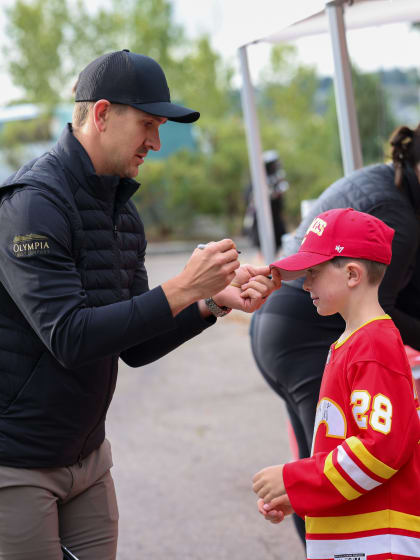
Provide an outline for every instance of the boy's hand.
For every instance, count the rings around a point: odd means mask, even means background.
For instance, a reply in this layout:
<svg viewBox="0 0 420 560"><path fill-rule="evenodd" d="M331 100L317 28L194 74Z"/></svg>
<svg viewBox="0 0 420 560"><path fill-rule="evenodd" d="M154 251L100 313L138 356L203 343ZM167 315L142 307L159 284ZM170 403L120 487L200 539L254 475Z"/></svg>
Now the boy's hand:
<svg viewBox="0 0 420 560"><path fill-rule="evenodd" d="M269 267L265 267L255 268L245 265L252 275L246 283L242 283L241 288L242 292L241 297L244 301L244 311L252 312L262 306L268 296L275 290L281 287L281 277L276 270L269 279L268 275L271 273Z"/></svg>
<svg viewBox="0 0 420 560"><path fill-rule="evenodd" d="M213 300L220 306L225 306L251 313L260 308L264 303L267 297L275 290L279 288L281 284L281 280L280 276L273 273L273 277L269 279L270 269L268 266L264 267L255 267L251 265L245 264L235 271L235 277L232 283L222 291L213 296Z"/></svg>
<svg viewBox="0 0 420 560"><path fill-rule="evenodd" d="M253 480L253 490L259 497L263 499L265 503L269 503L272 500L286 494L283 478L283 471L284 465L275 465L263 469L254 475Z"/></svg>
<svg viewBox="0 0 420 560"><path fill-rule="evenodd" d="M294 512L287 494L285 494L273 500L269 503L265 504L263 499L259 499L257 503L259 512L264 516L264 518L272 523L277 524L283 521L286 515L290 515Z"/></svg>

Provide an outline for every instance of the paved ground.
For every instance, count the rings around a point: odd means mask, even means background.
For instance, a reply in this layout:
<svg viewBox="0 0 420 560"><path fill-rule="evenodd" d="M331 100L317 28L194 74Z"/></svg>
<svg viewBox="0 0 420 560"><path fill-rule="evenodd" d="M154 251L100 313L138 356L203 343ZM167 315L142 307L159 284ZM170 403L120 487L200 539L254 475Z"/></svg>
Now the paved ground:
<svg viewBox="0 0 420 560"><path fill-rule="evenodd" d="M233 312L203 334L154 364L135 370L121 365L117 390L108 417L108 437L112 441L115 465L113 472L119 497L120 517L120 533L119 560L301 560L305 557L290 518L278 526L265 522L257 512L251 486L252 475L262 467L291 459L286 428L286 416L282 401L267 386L255 366L250 350L248 331L250 317L238 312ZM182 270L187 254L178 253L173 255L156 254L147 258L151 287ZM245 250L241 262L255 261L255 253Z"/></svg>

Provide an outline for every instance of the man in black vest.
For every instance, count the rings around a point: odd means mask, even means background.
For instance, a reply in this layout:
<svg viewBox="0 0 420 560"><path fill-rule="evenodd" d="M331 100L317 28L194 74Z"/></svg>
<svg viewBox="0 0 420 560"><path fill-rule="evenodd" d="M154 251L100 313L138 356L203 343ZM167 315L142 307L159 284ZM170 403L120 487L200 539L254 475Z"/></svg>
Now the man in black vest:
<svg viewBox="0 0 420 560"><path fill-rule="evenodd" d="M180 274L150 291L144 261L146 243L143 226L131 198L138 186L134 179L149 150L160 150L159 128L167 121L194 122L200 114L171 102L163 70L153 59L124 50L104 55L90 63L79 75L72 126L68 125L51 151L23 167L0 187L0 494L0 560L59 560L63 543L82 560L116 559L118 511L110 469L112 462L109 442L105 438L105 417L115 387L119 357L134 368L158 359L216 322L216 317L225 315L233 308L253 312L280 283L268 278L269 268L240 267L234 242L228 238L195 250Z"/></svg>

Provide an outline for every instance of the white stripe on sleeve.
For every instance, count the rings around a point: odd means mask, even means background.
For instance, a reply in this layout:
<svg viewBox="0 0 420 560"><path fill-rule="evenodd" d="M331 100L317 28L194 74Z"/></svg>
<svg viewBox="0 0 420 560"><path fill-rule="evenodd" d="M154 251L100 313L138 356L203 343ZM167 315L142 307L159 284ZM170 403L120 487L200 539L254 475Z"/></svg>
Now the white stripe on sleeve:
<svg viewBox="0 0 420 560"><path fill-rule="evenodd" d="M357 464L351 459L343 447L340 444L337 449L337 460L341 467L352 480L365 490L369 491L376 487L381 485L381 483L368 476L365 472L361 470Z"/></svg>

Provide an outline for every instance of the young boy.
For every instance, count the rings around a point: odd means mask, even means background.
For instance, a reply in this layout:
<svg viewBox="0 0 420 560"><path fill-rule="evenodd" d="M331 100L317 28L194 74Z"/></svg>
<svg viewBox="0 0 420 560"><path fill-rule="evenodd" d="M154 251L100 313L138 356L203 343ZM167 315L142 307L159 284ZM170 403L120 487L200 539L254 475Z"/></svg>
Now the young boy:
<svg viewBox="0 0 420 560"><path fill-rule="evenodd" d="M320 315L341 314L347 325L340 339L331 346L324 372L316 414L311 457L263 469L253 477L253 489L259 495L258 508L267 520L277 524L293 511L306 519L307 559L379 560L420 558L420 409L411 372L400 336L390 317L384 313L378 302L378 288L391 257L391 245L394 231L375 217L349 208L330 210L321 214L312 222L298 252L273 264L285 281L306 274L304 289L308 291Z"/></svg>

